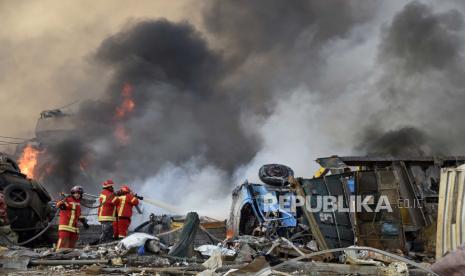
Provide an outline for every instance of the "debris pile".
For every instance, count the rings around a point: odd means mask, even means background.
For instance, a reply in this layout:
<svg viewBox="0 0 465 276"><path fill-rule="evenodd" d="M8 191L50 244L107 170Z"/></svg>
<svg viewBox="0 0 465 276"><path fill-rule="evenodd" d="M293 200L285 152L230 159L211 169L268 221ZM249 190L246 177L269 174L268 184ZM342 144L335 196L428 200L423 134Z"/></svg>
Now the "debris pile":
<svg viewBox="0 0 465 276"><path fill-rule="evenodd" d="M184 225L180 230L164 232L170 235L179 234L177 242L172 245L163 244L161 237L143 233L134 233L119 241L75 249L65 249L57 251L49 248L0 247L0 263L5 271L14 271L19 274L27 269L39 273L59 273L68 275L77 273L100 274L112 273L142 275L158 273L160 275L292 275L314 272L320 275L330 275L354 273L361 275L409 275L408 265L418 268L426 273L434 273L425 266L384 251L367 248L351 247L340 250L341 254L337 260L330 263L324 262L321 256L335 252L313 251L304 245L296 244L283 237L272 239L247 235L224 239L222 242L195 246L197 232L202 232L198 215L190 212L186 217ZM371 249L375 254L368 254Z"/></svg>
<svg viewBox="0 0 465 276"><path fill-rule="evenodd" d="M0 266L6 271L13 270L18 274L27 269L39 273L53 273L70 274L80 272L92 274L107 274L212 275L299 275L313 273L317 275L439 275L460 271L465 259L463 230L457 219L461 219L464 201L460 200L465 194L463 168L464 158L446 158L441 160L428 158L394 159L383 159L367 157L331 157L318 159L322 167L312 179L295 178L291 169L283 165L275 164L264 166L260 171L260 178L265 184L245 183L234 189L230 216L227 221L219 221L190 212L185 216L158 215L150 214L148 220L137 226L129 236L110 243L90 245L89 240L82 240L78 249L30 248L15 246L0 247ZM322 199L337 198L330 204L317 202Z"/></svg>

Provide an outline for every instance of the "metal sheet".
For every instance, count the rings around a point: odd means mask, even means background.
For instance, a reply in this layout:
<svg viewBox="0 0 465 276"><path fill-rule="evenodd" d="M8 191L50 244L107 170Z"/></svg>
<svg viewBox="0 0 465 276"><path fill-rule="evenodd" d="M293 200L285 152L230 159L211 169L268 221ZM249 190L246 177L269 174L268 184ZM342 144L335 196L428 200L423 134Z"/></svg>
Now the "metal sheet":
<svg viewBox="0 0 465 276"><path fill-rule="evenodd" d="M369 195L374 195L376 199L373 205L370 205L370 208L374 209L380 196L386 196L390 202L393 212L387 212L383 211L377 212L366 212L364 209L357 213L357 225L359 244L380 248L394 250L398 249L405 250L405 240L400 209L397 204L399 200L399 184L391 168L377 169L375 172L371 171L362 171L357 173L357 193L362 196Z"/></svg>
<svg viewBox="0 0 465 276"><path fill-rule="evenodd" d="M317 212L313 213L315 219L319 226L320 230L324 236L329 247L330 248L342 247L349 246L354 244L354 237L353 226L348 212L342 212L334 211L330 213ZM348 208L350 204L346 201L347 196L343 185L346 185L341 175L331 175L323 178L311 179L299 179L306 195L312 195L311 205L314 209L316 206L316 195L321 196L333 196L337 197L341 196L343 199L343 207ZM329 216L332 218L328 221L325 221L321 218L325 218Z"/></svg>

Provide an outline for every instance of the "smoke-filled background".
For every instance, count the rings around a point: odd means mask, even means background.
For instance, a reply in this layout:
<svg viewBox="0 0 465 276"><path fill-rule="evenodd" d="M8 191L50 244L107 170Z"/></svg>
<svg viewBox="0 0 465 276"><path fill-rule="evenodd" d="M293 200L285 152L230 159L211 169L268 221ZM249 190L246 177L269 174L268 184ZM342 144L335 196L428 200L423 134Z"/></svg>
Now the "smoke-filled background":
<svg viewBox="0 0 465 276"><path fill-rule="evenodd" d="M465 5L460 1L385 1L329 0L323 1L233 0L227 1L140 1L130 6L124 1L85 1L66 3L61 1L23 2L0 1L0 97L2 101L0 135L30 138L34 136L34 127L40 112L80 100L72 109L74 130L66 137L46 143L47 163L51 163L47 186L54 193L82 183L88 191L97 192L103 179L112 178L119 184L126 183L145 196L166 201L186 211L196 210L203 214L222 218L227 213L231 189L245 179L257 181L258 168L265 163L282 163L291 166L299 176L311 176L316 169L315 159L320 156L358 154L407 156L426 155L464 154L465 125L461 121L465 114L464 21ZM13 147L4 146L4 151L13 152Z"/></svg>

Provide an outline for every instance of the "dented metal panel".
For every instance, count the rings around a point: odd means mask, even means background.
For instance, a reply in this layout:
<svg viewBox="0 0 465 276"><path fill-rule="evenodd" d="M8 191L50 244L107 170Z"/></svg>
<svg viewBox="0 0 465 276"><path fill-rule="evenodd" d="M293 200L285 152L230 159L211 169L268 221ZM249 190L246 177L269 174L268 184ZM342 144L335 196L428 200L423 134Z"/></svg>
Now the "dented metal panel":
<svg viewBox="0 0 465 276"><path fill-rule="evenodd" d="M357 224L359 244L379 248L394 250L399 249L405 251L405 240L401 212L398 204L399 200L399 183L391 167L383 169L378 169L375 171L357 172L357 193L363 197L370 196L374 196L374 201L369 205L370 209L375 210L379 200L382 196L387 198L393 211L391 212L382 211L378 212L372 212L362 209L357 214Z"/></svg>
<svg viewBox="0 0 465 276"><path fill-rule="evenodd" d="M329 248L347 247L354 244L354 236L353 227L349 212L341 212L337 211L329 212L320 211L311 213L313 214L321 232L323 235ZM306 196L311 196L311 207L317 209L317 200L316 196L333 196L338 197L340 196L344 198L343 205L344 208L349 208L346 191L348 191L343 186L347 184L343 181L344 176L340 175L331 175L323 178L311 179L299 179Z"/></svg>

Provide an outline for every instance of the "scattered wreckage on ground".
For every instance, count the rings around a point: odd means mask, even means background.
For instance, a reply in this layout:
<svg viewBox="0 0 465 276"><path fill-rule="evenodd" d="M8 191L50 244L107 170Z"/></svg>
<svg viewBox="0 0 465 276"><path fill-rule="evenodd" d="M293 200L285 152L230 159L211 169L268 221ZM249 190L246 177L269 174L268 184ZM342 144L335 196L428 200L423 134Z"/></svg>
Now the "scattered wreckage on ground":
<svg viewBox="0 0 465 276"><path fill-rule="evenodd" d="M99 232L97 224L82 232L81 248L56 252L49 248L32 249L12 246L0 248L0 263L5 270L31 267L35 273L54 273L61 274L81 272L96 274L110 274L211 275L327 275L439 275L459 271L464 262L465 248L460 246L465 243L465 189L463 185L465 178L465 157L451 157L435 158L425 157L403 158L343 157L317 158L321 168L313 178L297 178L287 166L273 164L263 166L259 173L262 184L245 182L234 190L230 216L227 221L218 221L190 213L185 217L151 214L149 219L136 227L134 233L121 241L103 245L89 245ZM338 209L326 210L317 208L319 196L343 199L339 206L350 210L356 196L370 197L366 204L374 210L383 197L391 203L391 211L370 212L364 209L353 213ZM28 235L34 235L50 223L48 218L41 219L34 213L41 226ZM309 198L310 211L302 204L296 204L298 198ZM43 235L53 242L53 230ZM46 216L54 212L44 207ZM8 206L8 210L27 209ZM50 205L45 199L40 206ZM37 191L31 182L31 191ZM17 170L16 177L22 178Z"/></svg>

